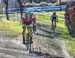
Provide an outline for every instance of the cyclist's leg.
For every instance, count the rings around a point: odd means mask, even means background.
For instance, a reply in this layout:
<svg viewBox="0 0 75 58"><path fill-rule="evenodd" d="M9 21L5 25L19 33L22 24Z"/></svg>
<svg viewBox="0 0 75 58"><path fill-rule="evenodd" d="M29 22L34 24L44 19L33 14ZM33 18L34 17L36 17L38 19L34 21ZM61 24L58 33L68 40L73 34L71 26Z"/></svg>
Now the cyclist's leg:
<svg viewBox="0 0 75 58"><path fill-rule="evenodd" d="M53 21L52 19L51 29L53 29Z"/></svg>
<svg viewBox="0 0 75 58"><path fill-rule="evenodd" d="M55 21L55 29L56 27L56 19Z"/></svg>
<svg viewBox="0 0 75 58"><path fill-rule="evenodd" d="M25 26L23 26L23 31L22 34L24 38L25 30Z"/></svg>
<svg viewBox="0 0 75 58"><path fill-rule="evenodd" d="M25 44L25 36L24 38L25 34L25 26L23 26L23 33L22 31L23 39L23 44Z"/></svg>
<svg viewBox="0 0 75 58"><path fill-rule="evenodd" d="M55 33L56 24L56 20L55 19L53 26L53 32Z"/></svg>
<svg viewBox="0 0 75 58"><path fill-rule="evenodd" d="M30 27L30 35L29 33L30 37L30 42L33 43L32 39L33 33L32 35L33 31L32 33L32 27Z"/></svg>

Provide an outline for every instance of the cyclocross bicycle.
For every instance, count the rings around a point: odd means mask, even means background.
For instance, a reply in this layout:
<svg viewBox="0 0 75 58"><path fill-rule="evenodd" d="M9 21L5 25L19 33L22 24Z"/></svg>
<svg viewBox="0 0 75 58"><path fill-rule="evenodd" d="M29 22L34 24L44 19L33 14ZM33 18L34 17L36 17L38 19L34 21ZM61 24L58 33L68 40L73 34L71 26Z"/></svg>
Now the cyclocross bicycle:
<svg viewBox="0 0 75 58"><path fill-rule="evenodd" d="M32 26L33 28L32 24L30 25L24 25L26 30L25 31L23 41L25 41L25 43L28 51L29 49L29 52L31 52L31 48L32 40Z"/></svg>

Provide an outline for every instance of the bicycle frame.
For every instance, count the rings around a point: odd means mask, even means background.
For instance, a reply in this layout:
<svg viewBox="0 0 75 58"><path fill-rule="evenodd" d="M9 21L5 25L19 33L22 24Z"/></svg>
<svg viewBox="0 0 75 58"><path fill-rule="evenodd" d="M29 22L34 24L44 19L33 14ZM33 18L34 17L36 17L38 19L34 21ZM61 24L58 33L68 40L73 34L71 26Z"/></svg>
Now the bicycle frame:
<svg viewBox="0 0 75 58"><path fill-rule="evenodd" d="M26 29L25 32L25 34L30 34L28 35L32 36L32 30L30 30L32 26L33 25L24 25Z"/></svg>

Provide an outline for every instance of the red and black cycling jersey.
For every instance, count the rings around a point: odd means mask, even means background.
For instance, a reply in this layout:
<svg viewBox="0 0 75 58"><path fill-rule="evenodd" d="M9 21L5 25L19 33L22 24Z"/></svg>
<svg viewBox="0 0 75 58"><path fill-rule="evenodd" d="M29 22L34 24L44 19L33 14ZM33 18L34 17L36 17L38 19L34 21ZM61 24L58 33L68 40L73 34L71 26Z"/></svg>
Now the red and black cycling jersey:
<svg viewBox="0 0 75 58"><path fill-rule="evenodd" d="M22 23L25 24L31 24L32 22L35 23L36 19L34 15L33 14L29 17L31 18L27 18L27 17L26 13L24 16L23 14Z"/></svg>

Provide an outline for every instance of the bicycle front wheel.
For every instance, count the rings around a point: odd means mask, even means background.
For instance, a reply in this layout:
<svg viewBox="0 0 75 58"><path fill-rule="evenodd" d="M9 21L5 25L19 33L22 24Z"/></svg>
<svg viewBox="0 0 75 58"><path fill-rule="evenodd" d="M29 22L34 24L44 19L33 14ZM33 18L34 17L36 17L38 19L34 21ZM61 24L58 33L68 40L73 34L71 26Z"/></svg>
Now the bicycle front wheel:
<svg viewBox="0 0 75 58"><path fill-rule="evenodd" d="M26 34L26 45L28 51L29 49L29 34L30 33Z"/></svg>

